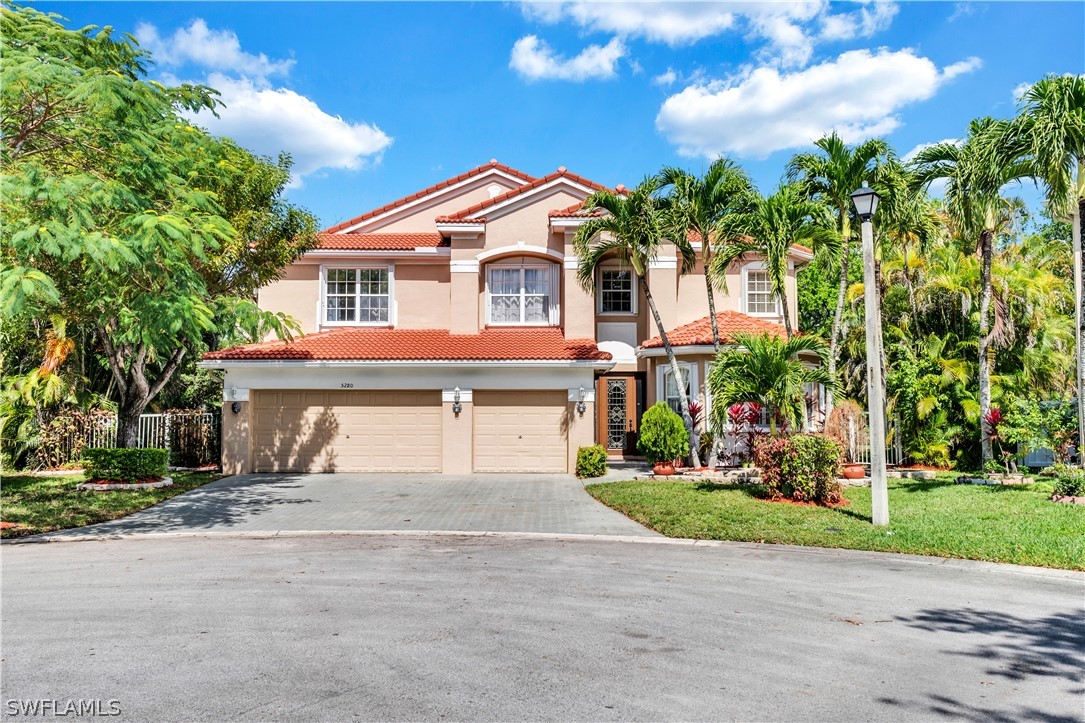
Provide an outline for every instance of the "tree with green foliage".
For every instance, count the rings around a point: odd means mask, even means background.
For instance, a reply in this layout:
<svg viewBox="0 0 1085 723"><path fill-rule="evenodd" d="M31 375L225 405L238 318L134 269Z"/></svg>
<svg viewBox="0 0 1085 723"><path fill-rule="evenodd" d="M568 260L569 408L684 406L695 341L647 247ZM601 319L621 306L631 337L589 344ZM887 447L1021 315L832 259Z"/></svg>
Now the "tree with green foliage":
<svg viewBox="0 0 1085 723"><path fill-rule="evenodd" d="M656 195L660 188L659 178L648 177L633 189L623 193L600 189L584 201L583 207L598 213L578 228L574 241L574 247L579 258L577 278L583 288L594 293L596 270L603 261L613 257L632 270L643 293L662 341L678 391L682 416L690 441L692 463L695 468L700 466L688 391L682 374L646 277L650 263L655 260L666 241L664 218ZM688 244L677 246L682 257L681 267L688 269L696 262Z"/></svg>
<svg viewBox="0 0 1085 723"><path fill-rule="evenodd" d="M723 251L716 256L709 274L717 281L724 278L730 265L747 254L758 254L763 258L772 293L780 302L786 331L788 338L794 336L787 296L787 281L792 245L807 244L818 254L833 258L838 258L842 250L840 238L835 229L828 209L820 202L808 200L794 184L784 184L767 198L751 190L747 211L728 214L720 217L715 226L715 235L724 242Z"/></svg>
<svg viewBox="0 0 1085 723"><path fill-rule="evenodd" d="M770 431L775 435L777 427L777 418L782 418L794 429L799 429L806 414L806 384L820 384L833 389L836 383L824 365L829 352L825 341L816 336L800 335L784 340L770 334L738 334L734 347L723 349L716 355L715 364L710 375L710 382L716 402L712 410L712 421L716 433L720 434L727 423L727 409L736 403L756 403L769 410ZM803 353L816 355L818 363L812 366L798 357Z"/></svg>
<svg viewBox="0 0 1085 723"><path fill-rule="evenodd" d="M716 289L726 290L726 283L720 284L710 273L715 251L724 242L713 235L714 226L722 218L745 209L752 186L748 176L737 163L728 158L721 157L713 161L701 177L675 167L665 167L658 175L658 179L667 191L661 202L666 221L666 234L678 244L685 244L694 238L701 242L700 256L705 283L714 350L718 352L721 346L715 304ZM710 445L707 464L714 469L716 462L716 445ZM703 388L706 405L711 406L711 392L706 379Z"/></svg>
<svg viewBox="0 0 1085 723"><path fill-rule="evenodd" d="M1078 418L1078 450L1085 450L1085 283L1081 283L1082 271L1085 267L1085 238L1082 233L1082 223L1085 216L1085 76L1069 74L1059 76L1049 75L1031 86L1022 97L1022 109L1009 130L1011 148L1027 157L1031 166L1031 175L1043 184L1047 192L1049 210L1055 218L1071 217L1072 221L1072 252L1078 285L1075 306L1077 344L1076 355ZM1085 452L1079 455L1081 465L1085 468Z"/></svg>
<svg viewBox="0 0 1085 723"><path fill-rule="evenodd" d="M926 184L938 179L946 180L947 209L961 236L975 240L980 261L978 342L977 346L981 452L984 465L993 458L990 431L982 420L986 419L991 407L991 360L992 343L1003 340L1004 323L991 327L992 285L992 268L996 237L1012 219L1021 202L1002 196L1003 187L1028 175L1029 169L1026 164L1006 151L1002 143L1008 128L1007 122L985 117L972 122L964 142L947 141L929 146L918 153L912 163L919 179ZM1004 300L999 299L996 312L1003 307Z"/></svg>
<svg viewBox="0 0 1085 723"><path fill-rule="evenodd" d="M840 257L837 292L832 329L829 337L828 374L835 379L837 374L838 347L841 336L847 290L850 282L849 270L851 246L856 239L859 226L850 195L865 182L877 188L880 167L891 158L891 149L883 139L871 139L855 146L848 146L835 131L815 142L819 152L796 154L787 165L787 176L789 180L798 182L809 197L819 199L833 210L843 247ZM832 412L835 394L830 390L826 397L826 416Z"/></svg>
<svg viewBox="0 0 1085 723"><path fill-rule="evenodd" d="M258 310L251 293L313 244L315 220L280 200L289 162L269 163L188 123L184 113L216 108L216 92L201 86L168 87L145 78L148 56L130 36L116 37L111 28L67 29L55 16L8 4L2 8L0 161L3 166L1 211L5 220L0 296L8 314L28 313L39 319L54 316L93 329L114 381L118 404L117 446L128 447L137 444L139 416L192 353L201 349L208 338L262 338L271 332L286 337L297 325L287 317Z"/></svg>

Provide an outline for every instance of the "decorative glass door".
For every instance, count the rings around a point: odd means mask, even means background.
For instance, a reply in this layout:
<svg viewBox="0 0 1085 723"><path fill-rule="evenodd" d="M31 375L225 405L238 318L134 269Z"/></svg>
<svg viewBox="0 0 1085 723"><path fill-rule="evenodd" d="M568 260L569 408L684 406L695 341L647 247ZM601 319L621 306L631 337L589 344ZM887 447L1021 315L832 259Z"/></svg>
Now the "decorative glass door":
<svg viewBox="0 0 1085 723"><path fill-rule="evenodd" d="M601 376L597 379L596 398L598 402L597 418L597 440L612 454L634 453L636 441L636 431L638 383L633 374Z"/></svg>

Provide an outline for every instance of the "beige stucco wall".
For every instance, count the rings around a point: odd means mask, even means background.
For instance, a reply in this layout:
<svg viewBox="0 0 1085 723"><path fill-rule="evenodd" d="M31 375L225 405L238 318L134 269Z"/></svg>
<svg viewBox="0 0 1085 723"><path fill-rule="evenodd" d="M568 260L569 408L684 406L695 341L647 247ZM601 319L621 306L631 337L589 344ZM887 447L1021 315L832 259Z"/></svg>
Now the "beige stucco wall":
<svg viewBox="0 0 1085 723"><path fill-rule="evenodd" d="M549 211L568 207L583 200L563 190L556 190L552 193L532 196L529 204L495 216L488 216L485 235L485 249L492 249L522 242L534 245L547 246L560 253L564 251L564 237L549 232Z"/></svg>
<svg viewBox="0 0 1085 723"><path fill-rule="evenodd" d="M581 416L576 410L576 402L570 402L568 408L568 448L569 452L567 472L575 475L577 450L581 447L591 446L595 444L595 402L585 402L585 413Z"/></svg>
<svg viewBox="0 0 1085 723"><path fill-rule="evenodd" d="M297 263L288 267L281 278L259 289L257 295L257 302L262 310L286 313L299 322L303 333L307 334L317 331L318 309L320 294L319 276L321 268L316 264L303 264Z"/></svg>
<svg viewBox="0 0 1085 723"><path fill-rule="evenodd" d="M395 265L395 280L394 287L397 307L396 324L397 328L415 329L450 329L451 297L451 284L449 267L445 259L437 264L411 264L401 263Z"/></svg>
<svg viewBox="0 0 1085 723"><path fill-rule="evenodd" d="M452 410L453 402L443 402L442 417L443 426L442 435L442 474L469 474L473 472L473 415L474 407L471 402L461 402L463 408L458 416Z"/></svg>
<svg viewBox="0 0 1085 723"><path fill-rule="evenodd" d="M224 401L222 409L221 440L221 460L223 475L245 474L251 472L251 444L250 440L251 422L251 407L249 401L237 402L242 407L237 415L231 410L232 402Z"/></svg>
<svg viewBox="0 0 1085 723"><path fill-rule="evenodd" d="M456 195L446 197L435 203L431 201L414 208L399 218L367 224L359 230L374 232L404 232L411 231L432 232L436 230L435 219L440 216L450 215L470 207L491 197L489 190L490 185L498 185L502 187L501 194L517 186L515 182L502 178L487 178L481 184L477 182L468 186Z"/></svg>

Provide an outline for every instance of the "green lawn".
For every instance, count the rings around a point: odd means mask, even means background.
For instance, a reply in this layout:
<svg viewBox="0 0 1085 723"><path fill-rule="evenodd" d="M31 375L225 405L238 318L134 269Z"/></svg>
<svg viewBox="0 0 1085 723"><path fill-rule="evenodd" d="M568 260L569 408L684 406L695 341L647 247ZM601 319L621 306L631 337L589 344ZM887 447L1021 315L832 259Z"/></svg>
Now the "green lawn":
<svg viewBox="0 0 1085 723"><path fill-rule="evenodd" d="M587 491L606 505L669 537L746 541L899 552L1085 570L1085 506L1050 503L1051 483L1014 486L953 485L951 473L933 481L889 480L890 526L876 530L870 523L870 488L850 487L843 494L851 503L840 508L802 507L759 499L765 489L754 485L721 485L684 481L631 481L588 485Z"/></svg>
<svg viewBox="0 0 1085 723"><path fill-rule="evenodd" d="M3 538L19 537L61 529L78 527L119 518L140 510L221 477L219 473L170 472L175 484L164 488L127 491L79 491L75 486L84 479L82 475L41 477L22 475L4 476L0 483L0 519L18 526L0 531Z"/></svg>

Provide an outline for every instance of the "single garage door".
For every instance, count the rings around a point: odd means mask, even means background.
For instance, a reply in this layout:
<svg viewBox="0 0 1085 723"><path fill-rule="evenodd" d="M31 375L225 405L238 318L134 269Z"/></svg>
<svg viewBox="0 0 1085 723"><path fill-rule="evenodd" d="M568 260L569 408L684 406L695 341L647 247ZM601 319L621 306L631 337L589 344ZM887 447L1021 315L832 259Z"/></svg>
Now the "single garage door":
<svg viewBox="0 0 1085 723"><path fill-rule="evenodd" d="M256 472L298 471L303 472L439 472L441 461L441 403L439 391L274 391L253 392L253 464Z"/></svg>
<svg viewBox="0 0 1085 723"><path fill-rule="evenodd" d="M567 391L476 391L473 396L474 412L474 469L479 472L537 472L562 473L567 471L567 430L566 426Z"/></svg>

